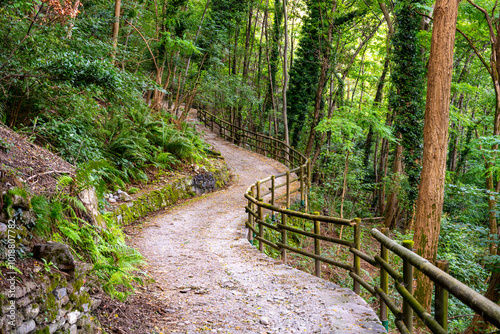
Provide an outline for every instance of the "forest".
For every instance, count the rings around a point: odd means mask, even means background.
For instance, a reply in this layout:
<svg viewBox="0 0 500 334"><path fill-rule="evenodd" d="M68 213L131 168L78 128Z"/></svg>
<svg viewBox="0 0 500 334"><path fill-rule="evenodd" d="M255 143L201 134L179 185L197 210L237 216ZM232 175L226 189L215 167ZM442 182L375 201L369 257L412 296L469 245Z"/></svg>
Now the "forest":
<svg viewBox="0 0 500 334"><path fill-rule="evenodd" d="M78 167L83 187L94 186L102 203L107 189L149 180L147 170L172 170L186 163L204 160L208 148L186 121L190 109L204 109L240 127L282 139L305 154L313 162L313 184L310 195L313 209L341 218L371 217L401 237L415 240L417 253L430 260L448 259L452 275L498 304L500 297L499 215L500 171L500 8L495 0L442 1L416 0L116 0L0 0L0 122ZM477 316L469 315L458 301L449 307L455 332L486 333L488 326ZM417 291L418 299L429 306L428 293ZM107 260L106 254L96 250L96 259ZM9 142L0 140L2 150L9 150ZM50 228L41 228L40 233L50 235ZM47 225L57 220L46 216ZM46 199L40 206L55 204ZM64 208L56 212L71 216ZM65 231L76 226L69 223Z"/></svg>

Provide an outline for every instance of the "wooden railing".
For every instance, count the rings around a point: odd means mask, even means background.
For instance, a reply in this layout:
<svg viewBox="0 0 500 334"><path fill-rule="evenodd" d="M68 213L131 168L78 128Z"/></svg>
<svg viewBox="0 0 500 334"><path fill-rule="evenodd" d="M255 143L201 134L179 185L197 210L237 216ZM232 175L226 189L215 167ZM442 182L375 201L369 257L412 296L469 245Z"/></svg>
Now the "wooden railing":
<svg viewBox="0 0 500 334"><path fill-rule="evenodd" d="M447 262L439 261L434 265L412 251L413 241L404 241L402 246L387 237L388 230L384 228L380 231L374 228L370 232L371 236L380 243L380 254L372 257L361 250L361 219L349 220L308 213L308 190L310 186L311 167L308 159L298 151L277 139L246 130L219 119L213 115L200 110L198 116L200 120L223 138L244 147L269 156L286 164L293 169L285 173L270 176L251 185L244 196L249 201L245 209L248 214L246 225L249 230L248 237L249 241L257 240L259 250L264 252L264 245L279 252L283 262L287 263L287 253L292 252L311 258L315 263L315 275L321 278L321 264L325 263L348 271L349 275L353 280L353 291L359 294L361 286L378 299L380 304L380 319L385 327L388 328L388 309L395 316L394 324L401 333L413 333L413 315L417 315L432 333L447 333L448 321L448 292L453 295L496 327L500 329L500 306L494 303L448 274ZM421 271L435 283L434 304L434 317L430 314L413 298L414 268ZM328 242L348 249L352 255L352 263L346 263L321 254L321 242ZM334 238L321 233L321 224L328 226L333 224L351 229L352 239ZM314 240L314 253L291 246L288 241L289 233L295 233ZM379 270L379 284L370 284L361 277L361 259ZM401 258L403 263L401 273L389 264L389 251ZM389 296L390 283L403 300L401 310ZM292 194L300 191L300 206L302 211L290 210ZM312 226L313 232L307 231L304 223L302 229L289 225L290 219L300 219ZM274 238L265 238L265 234L274 235ZM264 197L269 198L269 203L264 202ZM280 200L283 206L276 205Z"/></svg>

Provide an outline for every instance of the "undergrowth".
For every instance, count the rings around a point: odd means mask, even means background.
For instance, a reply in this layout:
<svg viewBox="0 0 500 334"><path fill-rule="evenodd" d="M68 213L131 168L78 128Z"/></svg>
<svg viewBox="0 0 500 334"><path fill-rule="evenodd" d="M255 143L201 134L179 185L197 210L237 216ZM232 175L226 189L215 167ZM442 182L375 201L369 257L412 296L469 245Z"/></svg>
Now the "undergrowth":
<svg viewBox="0 0 500 334"><path fill-rule="evenodd" d="M86 208L77 197L73 195L71 190L82 189L92 183L96 183L94 173L86 176L92 175L87 183L79 183L83 177L80 172L75 178L65 176L59 179L57 191L51 198L44 196L34 196L31 201L32 207L36 215L35 231L40 237L57 242L62 242L68 244L76 258L93 265L93 272L98 279L103 290L114 298L124 300L133 290L133 282L142 282L139 267L144 261L142 255L133 248L126 245L124 234L116 222L110 215L104 215L105 226L100 227L89 222L86 218Z"/></svg>

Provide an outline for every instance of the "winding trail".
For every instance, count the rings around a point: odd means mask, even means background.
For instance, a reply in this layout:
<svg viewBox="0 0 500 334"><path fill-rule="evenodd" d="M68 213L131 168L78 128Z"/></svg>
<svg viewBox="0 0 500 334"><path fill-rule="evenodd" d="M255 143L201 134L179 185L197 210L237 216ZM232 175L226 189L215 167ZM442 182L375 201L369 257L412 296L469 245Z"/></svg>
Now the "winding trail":
<svg viewBox="0 0 500 334"><path fill-rule="evenodd" d="M385 332L374 312L364 301L350 290L285 265L260 253L247 242L244 224L245 216L243 195L249 185L269 175L285 171L285 167L277 162L224 141L204 127L200 127L205 133L205 140L221 152L236 179L227 189L192 200L152 217L142 226L142 230L131 242L149 261L148 273L155 279L163 293L153 297L165 300L170 312L179 314L179 320L168 324L168 332L193 333L379 333Z"/></svg>

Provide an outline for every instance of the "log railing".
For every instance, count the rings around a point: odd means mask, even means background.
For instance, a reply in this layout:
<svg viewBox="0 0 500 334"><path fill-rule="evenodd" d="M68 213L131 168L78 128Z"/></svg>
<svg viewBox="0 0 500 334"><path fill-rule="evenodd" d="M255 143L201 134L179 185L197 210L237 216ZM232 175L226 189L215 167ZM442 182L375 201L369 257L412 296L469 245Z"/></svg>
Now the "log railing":
<svg viewBox="0 0 500 334"><path fill-rule="evenodd" d="M238 127L207 112L198 110L198 119L223 138L243 147L268 156L285 164L292 169L284 173L267 177L250 186L244 196L249 201L245 208L248 215L246 223L249 241L257 240L258 248L262 252L266 246L279 251L282 262L287 263L287 253L291 252L305 256L314 260L316 276L321 277L321 264L325 263L348 271L349 276L353 279L353 291L359 294L361 286L380 301L380 319L385 327L388 328L388 309L395 316L394 324L401 333L413 333L413 318L415 313L432 333L447 333L448 321L448 293L453 295L496 327L500 329L500 306L494 303L448 274L447 262L438 260L435 266L412 251L413 241L405 241L401 245L387 237L388 229L371 229L370 235L380 243L380 255L371 256L361 251L361 219L348 220L308 213L308 190L310 186L311 167L308 159L298 151L279 140ZM414 269L420 270L435 283L434 304L434 315L429 314L413 296L414 278L413 273ZM323 255L321 251L322 242L326 242L347 248L352 255L352 263L347 263ZM351 228L352 239L334 238L321 233L321 226L333 225ZM288 241L289 233L299 234L303 237L312 238L314 242L314 253L291 246ZM379 284L370 284L361 277L361 260L378 269L379 275ZM388 263L389 251L403 260L402 274ZM389 285L393 286L403 301L401 310L389 294ZM295 191L300 193L300 211L290 209L292 195ZM304 223L302 229L288 223L292 219L299 219L310 224L313 231L307 231ZM267 240L264 235L275 235Z"/></svg>

